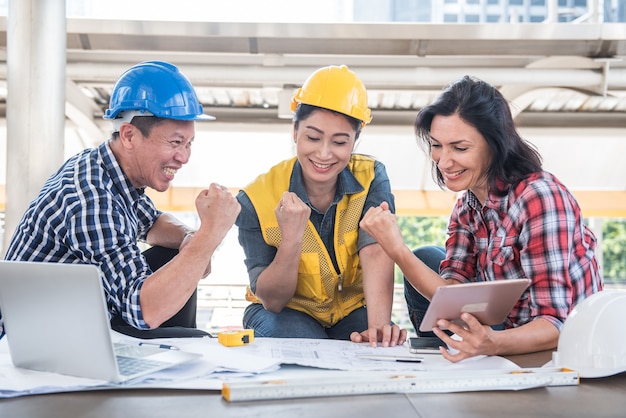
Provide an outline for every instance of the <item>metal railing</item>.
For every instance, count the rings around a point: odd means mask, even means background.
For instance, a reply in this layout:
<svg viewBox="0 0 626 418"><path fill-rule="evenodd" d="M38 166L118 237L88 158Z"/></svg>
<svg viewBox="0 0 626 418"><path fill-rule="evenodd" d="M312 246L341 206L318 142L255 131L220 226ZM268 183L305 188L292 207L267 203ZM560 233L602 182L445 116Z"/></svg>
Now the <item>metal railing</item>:
<svg viewBox="0 0 626 418"><path fill-rule="evenodd" d="M243 312L249 302L245 300L246 284L217 284L213 283L207 284L201 283L198 288L198 327L214 333L223 330L241 328ZM392 311L392 320L402 327L407 329L410 334L414 333L413 328L408 316L407 309L404 297L404 290L402 284L396 284L394 288L394 299Z"/></svg>

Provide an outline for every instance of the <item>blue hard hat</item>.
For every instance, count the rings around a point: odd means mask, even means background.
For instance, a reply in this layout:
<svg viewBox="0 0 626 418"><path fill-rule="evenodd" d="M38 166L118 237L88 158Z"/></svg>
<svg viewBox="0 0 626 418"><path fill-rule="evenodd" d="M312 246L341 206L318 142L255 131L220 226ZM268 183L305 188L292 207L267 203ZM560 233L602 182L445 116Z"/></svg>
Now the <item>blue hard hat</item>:
<svg viewBox="0 0 626 418"><path fill-rule="evenodd" d="M179 70L176 66L167 62L159 61L148 61L137 64L125 71L120 77L113 88L109 106L104 115L104 119L114 119L120 116L120 112L129 111L135 111L148 112L156 117L180 120L212 120L216 118L205 114L193 87L190 82Z"/></svg>

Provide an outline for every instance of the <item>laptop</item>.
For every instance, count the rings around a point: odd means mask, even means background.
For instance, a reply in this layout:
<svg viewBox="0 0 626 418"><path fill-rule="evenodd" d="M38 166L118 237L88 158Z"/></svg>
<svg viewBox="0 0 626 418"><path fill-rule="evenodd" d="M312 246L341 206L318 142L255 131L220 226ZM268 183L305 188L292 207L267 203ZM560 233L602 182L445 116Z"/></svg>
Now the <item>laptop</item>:
<svg viewBox="0 0 626 418"><path fill-rule="evenodd" d="M0 261L0 312L2 316L8 345L13 364L17 367L114 382L123 382L199 358L201 354L184 352L173 347L163 348L158 344L141 343L124 344L114 343L111 334L107 309L99 270L94 265L11 261Z"/></svg>
<svg viewBox="0 0 626 418"><path fill-rule="evenodd" d="M487 281L440 286L435 292L418 329L423 332L431 331L438 319L446 319L461 325L465 325L460 319L461 312L467 312L475 316L482 325L497 325L504 321L523 293L531 283L529 278Z"/></svg>

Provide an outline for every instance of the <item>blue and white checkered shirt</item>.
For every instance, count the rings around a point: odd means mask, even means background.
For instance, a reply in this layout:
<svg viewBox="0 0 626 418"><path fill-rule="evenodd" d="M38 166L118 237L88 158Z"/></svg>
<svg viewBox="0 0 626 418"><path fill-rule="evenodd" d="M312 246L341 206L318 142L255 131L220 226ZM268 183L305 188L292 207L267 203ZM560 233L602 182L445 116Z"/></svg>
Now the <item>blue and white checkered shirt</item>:
<svg viewBox="0 0 626 418"><path fill-rule="evenodd" d="M149 328L143 319L139 301L140 289L145 279L152 273L138 245L138 240L144 240L149 230L161 213L142 189L135 188L126 177L106 141L97 148L86 150L68 159L55 174L48 179L37 197L31 203L17 227L9 245L5 258L11 260L94 264L100 269L110 315L121 315L125 322L139 329Z"/></svg>

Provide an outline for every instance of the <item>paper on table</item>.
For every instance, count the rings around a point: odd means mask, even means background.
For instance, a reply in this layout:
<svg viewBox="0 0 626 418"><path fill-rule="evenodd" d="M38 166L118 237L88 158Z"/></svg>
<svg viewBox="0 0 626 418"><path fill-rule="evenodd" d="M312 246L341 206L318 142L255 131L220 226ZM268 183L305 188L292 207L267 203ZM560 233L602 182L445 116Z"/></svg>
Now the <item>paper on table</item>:
<svg viewBox="0 0 626 418"><path fill-rule="evenodd" d="M292 364L311 367L339 370L386 370L391 371L414 370L423 371L457 369L461 370L488 369L518 369L519 367L512 362L502 357L480 356L455 363L451 363L439 354L423 354L411 356L421 358L421 363L409 363L361 358L365 355L388 356L390 360L411 355L407 344L393 347L371 347L366 343L355 343L347 341L333 340L300 339L278 338L255 338L254 344L241 347L241 350L258 357L278 359L282 364Z"/></svg>
<svg viewBox="0 0 626 418"><path fill-rule="evenodd" d="M236 347L223 347L215 338L184 338L151 340L151 342L173 345L182 350L200 353L204 357L191 363L175 367L126 384L122 387L147 387L214 390L220 389L222 380L238 377L257 376L263 374L272 375L279 370L281 364L307 366L323 373L322 369L350 371L470 370L489 369L518 369L515 364L501 357L477 357L453 364L444 359L441 355L420 355L423 359L422 363L398 363L391 361L381 361L358 358L356 354L405 355L410 351L406 345L389 348L373 348L366 344L358 344L347 341L302 339L255 338L253 344ZM27 371L15 368L11 362L5 337L0 342L0 397L11 397L29 394L61 392L120 387L119 385L49 373ZM114 334L114 341L127 338Z"/></svg>
<svg viewBox="0 0 626 418"><path fill-rule="evenodd" d="M260 373L264 373L278 369L280 365L280 360L269 357L260 358L248 352L239 349L243 347L226 347L218 343L217 338L199 338L155 339L150 340L150 344L159 344L170 345L185 351L203 355L201 363L195 362L189 365L181 365L180 367L170 368L150 375L151 380L157 376L170 376L171 379L190 378L217 372ZM125 343L138 343L143 341L119 335L114 333L114 341Z"/></svg>
<svg viewBox="0 0 626 418"><path fill-rule="evenodd" d="M85 388L97 387L106 382L98 380L85 379L51 373L41 372L22 369L17 368L12 364L8 348L7 338L0 339L0 398L4 398L39 393L43 393L39 390L45 391L48 388L62 387L66 390L79 390Z"/></svg>
<svg viewBox="0 0 626 418"><path fill-rule="evenodd" d="M80 378L52 373L34 371L16 368L12 366L3 366L0 366L0 397L9 397L40 393L47 393L50 388L62 388L67 391L80 390L87 388L94 388L107 384L103 381Z"/></svg>
<svg viewBox="0 0 626 418"><path fill-rule="evenodd" d="M150 342L169 344L186 351L197 352L203 355L201 359L146 376L146 377L122 384L115 384L102 381L75 377L52 373L34 371L16 368L12 363L6 337L0 340L0 398L5 398L31 394L86 390L98 388L139 387L147 383L161 387L178 387L181 382L189 381L189 386L206 389L215 389L216 384L206 385L211 377L222 372L238 376L247 376L279 369L280 361L269 358L258 358L242 352L235 356L227 348L222 346L214 339L202 338L203 339L191 338L154 340ZM140 340L122 336L113 332L113 342L121 341L138 343Z"/></svg>
<svg viewBox="0 0 626 418"><path fill-rule="evenodd" d="M316 377L331 379L335 376L357 376L361 374L371 377L373 373L383 373L387 371L396 371L400 372L415 371L426 372L431 371L498 370L516 370L520 368L505 358L483 356L467 359L458 363L450 363L439 354L421 355L423 363L397 363L393 361L380 361L356 358L358 354L374 354L391 358L409 353L409 349L406 345L390 348L372 348L365 344L357 344L346 341L302 339L255 338L254 343L246 346L224 348L235 360L244 353L258 359L272 359L284 365L278 370L267 373L248 373L215 373L204 378L173 381L169 382L147 381L138 384L138 387L158 387L163 388L221 390L223 382L240 379L263 380L285 377L310 379ZM215 340L211 340L208 344L216 344Z"/></svg>

